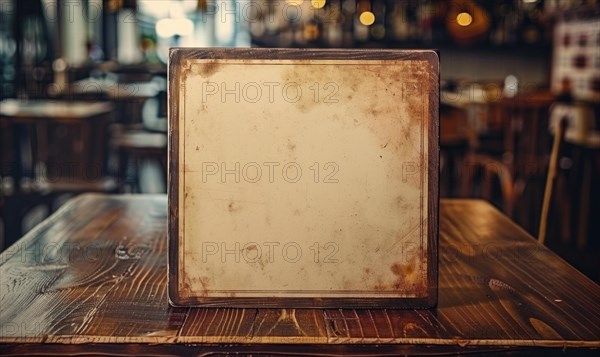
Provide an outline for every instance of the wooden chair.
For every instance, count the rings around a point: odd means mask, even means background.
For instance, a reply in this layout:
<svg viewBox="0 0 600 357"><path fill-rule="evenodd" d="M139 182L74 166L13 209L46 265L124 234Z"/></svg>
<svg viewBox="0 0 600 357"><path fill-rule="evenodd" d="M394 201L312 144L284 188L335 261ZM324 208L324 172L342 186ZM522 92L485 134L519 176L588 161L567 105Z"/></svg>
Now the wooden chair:
<svg viewBox="0 0 600 357"><path fill-rule="evenodd" d="M458 182L460 176L459 172L466 154L470 149L477 146L477 140L475 132L468 124L466 111L462 108L453 107L442 103L440 106L440 193L442 196L451 197L455 196L460 186Z"/></svg>
<svg viewBox="0 0 600 357"><path fill-rule="evenodd" d="M485 198L496 202L510 216L529 231L535 231L538 226L539 203L542 197L550 150L550 142L547 138L545 122L548 118L548 112L554 97L544 92L524 94L514 98L506 98L487 104L487 109L482 120L491 125L495 134L491 143L485 135L478 140L479 145L472 148L466 156L462 171L461 192L462 196L472 196L478 194ZM476 180L481 177L481 186L475 185Z"/></svg>
<svg viewBox="0 0 600 357"><path fill-rule="evenodd" d="M464 159L462 172L461 195L464 197L473 196L475 187L474 181L476 177L481 177L481 197L489 201L494 201L494 194L493 187L496 180L499 184L503 209L506 214L511 217L514 215L514 211L516 200L524 190L525 184L521 179L516 181L508 165L500 160L492 157L488 155L471 152Z"/></svg>
<svg viewBox="0 0 600 357"><path fill-rule="evenodd" d="M506 214L512 217L514 213L515 203L524 190L525 185L522 180L517 180L514 173L512 154L506 156L506 145L501 142L510 136L510 128L505 126L508 122L502 115L501 107L495 103L490 103L487 108L486 114L482 119L485 123L485 136L474 128L469 126L469 122L465 120L463 125L468 126L469 136L469 148L462 161L460 173L460 195L466 197L479 196L494 203L497 193L494 189L497 185L499 187L500 199L498 203ZM475 185L478 178L482 185Z"/></svg>

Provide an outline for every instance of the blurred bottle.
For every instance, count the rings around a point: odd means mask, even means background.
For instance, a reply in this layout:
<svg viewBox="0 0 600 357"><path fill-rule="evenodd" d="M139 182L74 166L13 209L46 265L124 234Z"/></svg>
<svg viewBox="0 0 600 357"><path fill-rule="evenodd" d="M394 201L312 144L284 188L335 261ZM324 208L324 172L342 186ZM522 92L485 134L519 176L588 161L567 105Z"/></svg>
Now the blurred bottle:
<svg viewBox="0 0 600 357"><path fill-rule="evenodd" d="M538 2L533 2L531 3L523 3L521 10L522 16L519 28L520 39L521 43L528 45L541 44L543 41L543 27L541 23L541 10L538 6Z"/></svg>
<svg viewBox="0 0 600 357"><path fill-rule="evenodd" d="M418 20L418 33L420 33L420 41L425 44L430 44L433 39L432 25L434 12L435 9L433 4L428 1L426 2L420 2L417 7L416 13Z"/></svg>
<svg viewBox="0 0 600 357"><path fill-rule="evenodd" d="M323 23L323 36L326 44L331 47L341 47L343 42L344 22L344 18L342 14L341 0L329 0L323 10L319 12L321 15L321 20Z"/></svg>

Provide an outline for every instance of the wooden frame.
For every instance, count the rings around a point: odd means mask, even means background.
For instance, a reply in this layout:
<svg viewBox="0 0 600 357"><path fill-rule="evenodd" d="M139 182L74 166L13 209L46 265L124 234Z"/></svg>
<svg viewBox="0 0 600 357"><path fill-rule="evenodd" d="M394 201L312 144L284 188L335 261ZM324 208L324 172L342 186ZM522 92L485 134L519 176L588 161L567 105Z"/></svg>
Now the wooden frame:
<svg viewBox="0 0 600 357"><path fill-rule="evenodd" d="M169 193L169 297L172 304L178 306L282 307L340 307L423 308L433 307L437 302L437 272L438 206L439 130L438 114L439 92L439 60L436 52L428 50L320 50L298 49L191 49L175 48L170 51L169 80ZM199 253L186 246L186 242L191 246L196 240L186 241L185 231L203 229L208 225L197 225L196 220L188 220L187 226L181 223L192 206L187 204L188 195L209 190L196 191L200 179L189 180L191 186L182 183L187 176L193 177L198 171L196 156L186 145L185 138L207 133L206 121L195 122L191 118L187 128L181 129L182 122L186 125L186 112L202 113L210 118L228 121L233 115L216 117L208 111L215 109L226 111L245 100L255 103L256 92L233 93L241 88L238 84L228 87L223 78L250 77L270 73L268 67L276 64L293 74L298 69L302 73L291 79L297 83L311 85L303 76L326 80L343 78L339 83L348 84L347 92L339 91L343 95L349 94L347 102L341 102L340 109L347 104L358 105L359 101L352 101L352 95L372 95L373 103L383 103L384 112L378 112L376 107L371 108L371 118L360 117L361 123L373 124L378 119L384 123L377 133L389 135L391 125L420 125L401 131L391 131L395 135L404 135L405 139L391 141L396 156L393 162L404 175L408 172L416 175L414 179L420 196L418 225L395 241L389 250L400 249L396 244L406 239L402 252L410 255L405 249L412 241L419 242L418 253L413 254L409 265L388 264L384 267L387 250L383 246L381 265L376 255L374 265L364 267L364 272L368 273L370 268L383 269L376 275L353 276L349 290L340 289L346 276L332 276L328 283L339 286L329 292L325 289L267 290L211 289L203 276L194 275L190 266L211 269L207 265L186 263L185 258ZM229 284L226 268L236 270L238 275L244 272L232 262L221 261L224 265L220 273L210 277L216 279L211 284ZM301 99L290 116L311 113L312 109L304 107ZM413 217L416 213L416 203L409 200L406 217ZM221 102L215 99L213 104L204 105L218 90L229 91L221 93ZM317 76L302 69L316 70L316 67L302 67L316 64L324 68ZM226 130L221 128L205 136L207 142L213 143L212 137ZM315 267L308 279L317 279L316 272L333 271ZM204 195L202 200L192 197L190 202L206 205L208 195ZM232 250L222 249L239 260L238 246ZM196 152L215 153L214 146L207 151L194 144ZM363 290L355 288L362 281L369 282L369 286ZM203 206L194 210L205 214L213 211ZM322 86L312 91L315 103L322 99L316 93ZM228 207L230 212L235 211L237 202L232 200ZM380 174L390 165L376 164ZM356 251L348 250L343 257L357 256ZM269 130L279 135L270 123L264 133L270 134ZM363 84L368 84L370 89L382 91L377 93L364 90ZM253 283L240 278L236 283L243 285ZM410 141L409 137L420 142L420 149ZM323 114L323 105L311 114ZM345 269L353 268L357 263L347 262ZM391 282L385 272L392 277L396 276L398 283ZM410 166L410 158L419 160L415 166ZM234 98L234 103L223 105L229 97ZM203 160L202 172L203 180L207 177ZM253 222L248 215L245 221L249 226ZM354 73L370 74L366 77L355 76ZM198 94L200 87L202 100L190 93ZM396 184L389 187L390 191L395 194ZM379 214L386 215L388 210L380 209ZM354 66L349 69L340 69L344 65ZM285 269L273 268L286 275ZM324 221L329 225L331 221L324 215ZM203 263L208 256L202 251ZM397 196L398 207L403 197ZM325 273L317 278L330 278ZM288 279L293 284L300 284L294 279ZM391 101L392 97L400 98L398 102ZM398 220L403 216L399 207ZM259 64L250 71L248 66ZM265 109L258 103L254 108ZM352 196L355 191L349 191L347 196ZM357 237L352 231L347 236ZM389 143L385 143L380 149L385 149ZM293 151L296 145L290 145L289 149ZM266 120L270 120L270 115L266 112ZM185 154L189 154L189 161L185 160ZM279 88L272 84L268 89ZM412 157L404 157L410 151ZM218 88L219 83L223 83L223 88ZM247 115L252 120L257 116ZM339 121L348 120L348 115ZM365 242L372 241L370 235ZM320 245L315 242L317 252ZM284 225L279 219L276 224ZM282 138L274 137L274 142ZM401 176L406 184L406 176ZM252 186L260 190L262 186ZM408 161L395 161L399 158ZM227 224L218 225L227 228ZM339 259L343 263L349 260ZM261 279L257 284L265 283ZM413 271L418 266L418 273Z"/></svg>

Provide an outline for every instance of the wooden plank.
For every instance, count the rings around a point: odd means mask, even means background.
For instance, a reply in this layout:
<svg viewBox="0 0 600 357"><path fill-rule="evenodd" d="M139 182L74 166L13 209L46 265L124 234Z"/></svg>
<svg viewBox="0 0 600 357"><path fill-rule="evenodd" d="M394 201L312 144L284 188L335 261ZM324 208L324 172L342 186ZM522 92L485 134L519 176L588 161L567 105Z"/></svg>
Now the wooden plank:
<svg viewBox="0 0 600 357"><path fill-rule="evenodd" d="M325 322L321 311L310 309L260 309L212 308L206 309L190 308L190 312L177 342L198 342L198 336L202 336L201 341L209 343L227 343L233 340L237 343L327 343Z"/></svg>
<svg viewBox="0 0 600 357"><path fill-rule="evenodd" d="M440 307L436 311L445 325L454 327L463 335L480 342L505 339L521 345L546 344L567 344L588 341L592 346L599 343L600 312L597 308L600 301L600 288L545 247L539 244L529 235L484 201L447 201L443 206L441 228L441 237L444 249L441 255L440 265L445 272L441 276Z"/></svg>
<svg viewBox="0 0 600 357"><path fill-rule="evenodd" d="M238 345L224 344L220 345L210 344L178 344L174 345L164 344L149 345L139 344L88 344L84 345L44 344L30 344L26 345L0 345L0 350L4 356L47 356L52 355L61 356L80 355L83 347L87 354L97 356L137 356L141 355L156 356L220 356L224 355L263 356L301 356L312 357L321 356L325 357L338 356L403 356L460 355L464 354L479 356L483 355L496 356L565 356L565 351L555 348L496 347L478 348L454 346L416 345L350 345L340 344L318 345L289 345L266 344L259 345L253 344ZM568 355L579 356L596 356L588 349L574 348L567 350Z"/></svg>
<svg viewBox="0 0 600 357"><path fill-rule="evenodd" d="M171 125L169 166L170 198L170 299L177 306L252 307L358 307L421 308L434 306L437 294L438 134L439 58L432 50L213 49L174 48L170 51L169 118ZM336 175L332 182L316 173L322 168ZM295 173L290 182L286 167ZM291 99L286 88L296 92Z"/></svg>
<svg viewBox="0 0 600 357"><path fill-rule="evenodd" d="M82 202L73 202L62 210L63 214L53 216L2 254L2 271L0 275L2 291L0 318L3 338L43 342L46 335L75 333L78 326L84 323L85 317L91 306L97 305L110 287L105 283L107 275L112 276L113 266L106 264L104 259L92 260L87 257L97 257L110 241L96 246L93 241L99 233L114 221L118 213L107 209L108 202L103 201L93 206ZM97 220L90 221L84 218L89 214L96 216ZM77 205L80 210L69 209L73 205ZM64 323L63 318L69 322Z"/></svg>
<svg viewBox="0 0 600 357"><path fill-rule="evenodd" d="M161 196L117 196L83 195L71 201L58 212L0 255L0 342L3 353L42 353L47 347L51 354L118 351L125 354L155 353L191 353L183 344L198 344L196 351L219 351L230 345L232 351L266 351L270 353L290 351L326 351L343 354L353 352L349 345L356 345L354 352L374 353L367 345L385 346L381 353L453 352L528 351L532 348L555 347L541 352L569 350L593 353L589 348L600 348L600 287L575 270L483 200L445 200L441 201L440 292L438 308L429 310L336 309L294 309L172 308L167 301L166 198Z"/></svg>
<svg viewBox="0 0 600 357"><path fill-rule="evenodd" d="M94 339L95 342L123 342L121 338L114 339L113 336L128 336L124 340L128 342L160 343L170 339L174 341L186 317L186 309L174 309L169 306L165 287L167 283L167 255L166 222L167 212L163 197L158 197L150 202L138 201L128 207L128 214L103 235L103 238L117 243L111 258L115 262L128 261L128 268L121 281L116 282L104 299L93 311L93 323L82 326L74 340L78 342L87 342L87 336L102 336L102 339ZM123 311L127 311L126 319L122 317ZM139 336L139 331L145 331L144 336ZM51 342L64 342L60 338ZM147 204L150 209L142 209Z"/></svg>
<svg viewBox="0 0 600 357"><path fill-rule="evenodd" d="M3 253L1 263L2 300L4 308L0 312L2 337L35 342L88 342L90 334L94 341L104 340L111 341L113 336L126 336L147 329L154 334L160 334L158 327L175 323L174 336L181 325L177 325L178 314L169 308L164 287L166 283L166 212L163 197L139 199L131 198L126 205L122 199L93 199L97 196L85 196L70 203L25 237ZM122 322L123 311L126 311L127 322ZM110 305L107 309L103 309L104 304ZM91 321L101 321L97 325Z"/></svg>

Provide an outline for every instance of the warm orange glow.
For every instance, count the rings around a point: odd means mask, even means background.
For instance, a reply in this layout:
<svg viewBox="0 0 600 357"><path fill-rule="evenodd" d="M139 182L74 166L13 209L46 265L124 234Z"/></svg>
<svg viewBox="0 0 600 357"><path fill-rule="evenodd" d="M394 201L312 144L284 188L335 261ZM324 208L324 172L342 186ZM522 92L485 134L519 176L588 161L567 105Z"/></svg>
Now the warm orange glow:
<svg viewBox="0 0 600 357"><path fill-rule="evenodd" d="M466 12L462 12L457 15L456 20L459 25L465 27L471 25L471 24L473 21L472 15Z"/></svg>
<svg viewBox="0 0 600 357"><path fill-rule="evenodd" d="M319 9L324 7L326 3L326 0L311 0L311 4L313 8L318 9Z"/></svg>
<svg viewBox="0 0 600 357"><path fill-rule="evenodd" d="M375 15L370 11L366 11L362 13L361 12L359 19L362 24L366 26L368 26L372 25L375 21Z"/></svg>
<svg viewBox="0 0 600 357"><path fill-rule="evenodd" d="M309 41L313 41L317 39L319 36L320 32L318 26L314 24L306 24L304 28L304 32L303 30L305 40Z"/></svg>

